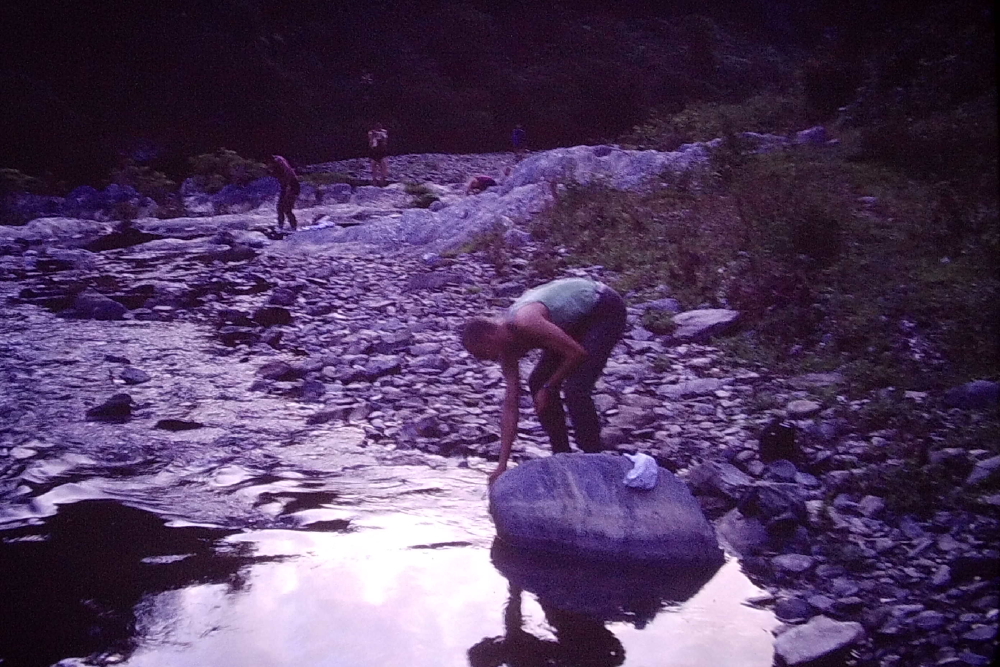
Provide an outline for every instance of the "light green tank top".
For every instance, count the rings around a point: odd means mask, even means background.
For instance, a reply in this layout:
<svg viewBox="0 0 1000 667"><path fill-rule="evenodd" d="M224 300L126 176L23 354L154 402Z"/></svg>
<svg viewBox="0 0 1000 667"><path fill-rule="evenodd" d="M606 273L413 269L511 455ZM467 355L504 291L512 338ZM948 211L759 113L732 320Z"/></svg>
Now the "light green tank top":
<svg viewBox="0 0 1000 667"><path fill-rule="evenodd" d="M528 290L510 306L508 313L511 317L522 307L530 303L540 302L545 305L553 322L564 330L568 330L590 312L597 302L602 284L588 279L580 278L566 278L553 281Z"/></svg>

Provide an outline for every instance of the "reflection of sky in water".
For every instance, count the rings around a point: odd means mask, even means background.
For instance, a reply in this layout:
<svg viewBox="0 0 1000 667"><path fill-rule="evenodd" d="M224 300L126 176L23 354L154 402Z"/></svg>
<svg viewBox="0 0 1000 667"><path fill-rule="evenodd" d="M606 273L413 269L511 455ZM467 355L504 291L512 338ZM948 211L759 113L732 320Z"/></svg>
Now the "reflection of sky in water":
<svg viewBox="0 0 1000 667"><path fill-rule="evenodd" d="M342 667L394 665L433 666L468 665L466 651L484 638L504 635L503 610L508 598L507 582L490 563L489 546L493 533L487 515L469 516L468 505L462 516L436 517L429 511L361 516L352 524L356 531L342 534L275 530L244 534L229 539L254 542L257 555L289 555L288 559L252 565L244 585L236 592L219 585L195 586L158 595L147 602L138 619L143 635L139 648L126 664L138 667L190 665L290 666L317 665ZM771 615L740 604L758 591L730 561L698 594L678 607L661 613L642 631L620 622L608 626L625 646L627 666L716 667L768 667L771 663ZM530 594L523 597L524 629L538 636L551 639L540 607ZM472 545L430 549L409 547L464 540Z"/></svg>

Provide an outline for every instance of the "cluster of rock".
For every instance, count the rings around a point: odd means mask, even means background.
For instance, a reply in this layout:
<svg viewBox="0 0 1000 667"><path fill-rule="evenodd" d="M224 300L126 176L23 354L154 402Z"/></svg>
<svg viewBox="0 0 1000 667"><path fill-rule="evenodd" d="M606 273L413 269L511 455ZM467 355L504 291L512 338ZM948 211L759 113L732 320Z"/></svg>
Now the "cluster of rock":
<svg viewBox="0 0 1000 667"><path fill-rule="evenodd" d="M538 279L527 271L535 247L519 225L552 194L547 179L557 169L581 179L587 163L625 172L649 157L639 153L593 147L533 156L521 163L509 182L481 196L466 198L447 188L437 211L411 210L402 188L351 188L348 202L315 206L316 225L276 242L268 211L136 223L157 239L93 253L83 247L110 233L105 223L63 219L40 220L0 235L0 280L17 282L14 303L39 305L73 318L191 322L209 328L222 356L253 363L258 371L246 390L311 406L305 426L344 422L360 426L370 444L452 457L496 459L502 379L499 368L473 360L461 347L455 331L468 316L501 309ZM629 326L594 393L608 446L624 453L644 452L686 481L746 570L771 593L761 601L789 625L775 647L787 664L806 664L851 648L859 665L986 665L995 645L999 603L996 584L1000 459L990 452L926 443L917 471L946 471L970 498L964 509L932 512L925 517L899 513L864 480L891 477L908 463L896 455L908 434L887 430L866 430L858 417L868 401L847 399L843 378L833 373L784 378L735 362L707 343L739 316L731 311L679 314L673 335L656 335L639 324L647 308L676 310L676 301L630 303ZM466 233L500 219L509 230L510 273L501 280L484 257L466 254L453 259L431 252L452 233ZM515 462L547 457L547 444L525 396ZM995 382L952 393L954 401L973 398L941 416L945 432L976 416L963 411L996 392ZM128 420L132 409L128 394L114 396L79 419ZM349 228L323 221L349 218L365 211L364 224ZM164 430L199 429L200 421L158 426ZM404 242L416 245L418 252L388 251ZM597 266L586 274L611 281ZM129 383L145 381L134 369Z"/></svg>

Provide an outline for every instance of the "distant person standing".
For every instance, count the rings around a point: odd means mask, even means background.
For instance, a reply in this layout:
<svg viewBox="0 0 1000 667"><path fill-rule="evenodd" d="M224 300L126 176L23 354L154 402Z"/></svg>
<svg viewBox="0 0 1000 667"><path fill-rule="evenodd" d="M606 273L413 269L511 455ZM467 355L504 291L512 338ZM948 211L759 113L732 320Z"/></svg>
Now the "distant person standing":
<svg viewBox="0 0 1000 667"><path fill-rule="evenodd" d="M519 161L527 151L527 142L526 133L522 125L518 124L514 129L511 136L514 153Z"/></svg>
<svg viewBox="0 0 1000 667"><path fill-rule="evenodd" d="M291 230L297 230L297 220L293 213L293 208L296 200L300 193L300 184L296 173L287 160L279 155L272 155L274 176L278 179L280 188L277 207L278 223L278 230L283 229L285 218L287 216Z"/></svg>
<svg viewBox="0 0 1000 667"><path fill-rule="evenodd" d="M388 149L388 132L380 122L376 122L373 127L368 133L368 138L369 156L371 161L372 177L373 185L379 186L383 186L387 185L388 173L387 163Z"/></svg>

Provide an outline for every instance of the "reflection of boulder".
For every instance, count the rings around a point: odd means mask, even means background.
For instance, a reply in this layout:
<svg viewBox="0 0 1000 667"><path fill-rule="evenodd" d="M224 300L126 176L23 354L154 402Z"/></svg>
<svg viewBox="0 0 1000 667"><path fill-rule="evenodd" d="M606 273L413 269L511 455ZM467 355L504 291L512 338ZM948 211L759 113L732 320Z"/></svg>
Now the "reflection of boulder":
<svg viewBox="0 0 1000 667"><path fill-rule="evenodd" d="M668 471L660 468L657 486L647 491L627 487L622 481L632 464L624 457L607 454L563 454L525 462L501 476L490 489L490 510L500 538L515 546L593 559L675 563L683 562L717 567L724 560L714 532L686 485Z"/></svg>
<svg viewBox="0 0 1000 667"><path fill-rule="evenodd" d="M491 558L498 571L516 587L534 593L544 605L568 612L583 614L603 622L625 621L641 628L665 607L690 599L715 574L721 563L700 565L663 563L652 565L600 562L515 548L497 538L491 551Z"/></svg>

